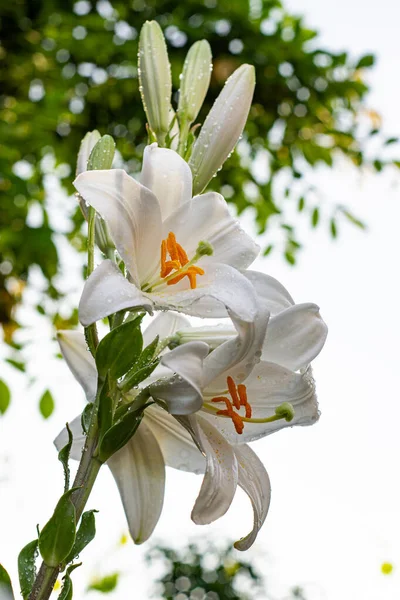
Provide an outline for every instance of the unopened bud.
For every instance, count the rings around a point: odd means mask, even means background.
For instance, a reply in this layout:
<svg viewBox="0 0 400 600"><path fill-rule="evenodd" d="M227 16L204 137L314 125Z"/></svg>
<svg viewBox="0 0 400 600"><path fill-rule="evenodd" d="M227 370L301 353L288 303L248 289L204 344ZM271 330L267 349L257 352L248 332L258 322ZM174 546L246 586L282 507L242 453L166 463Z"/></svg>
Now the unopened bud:
<svg viewBox="0 0 400 600"><path fill-rule="evenodd" d="M209 86L212 68L212 55L209 43L205 40L201 40L192 45L186 57L182 73L178 109L178 114L181 120L185 120L190 124L195 120L201 108Z"/></svg>
<svg viewBox="0 0 400 600"><path fill-rule="evenodd" d="M110 135L103 135L95 145L92 150L89 157L87 164L87 170L102 170L111 169L114 157L115 151L115 143L113 139Z"/></svg>
<svg viewBox="0 0 400 600"><path fill-rule="evenodd" d="M242 133L249 113L255 86L255 71L253 66L245 64L240 67L228 78L223 89L216 100L202 127L198 138L194 145L189 164L193 173L193 194L196 195L202 192L213 176L221 167L234 148Z"/></svg>
<svg viewBox="0 0 400 600"><path fill-rule="evenodd" d="M161 29L156 21L145 21L140 33L138 62L139 78L139 87L146 116L150 128L157 138L158 143L162 146L169 129L172 86L170 65L165 40Z"/></svg>
<svg viewBox="0 0 400 600"><path fill-rule="evenodd" d="M293 407L290 403L284 402L279 406L275 409L275 413L278 417L283 418L288 422L292 421L295 415L295 412Z"/></svg>

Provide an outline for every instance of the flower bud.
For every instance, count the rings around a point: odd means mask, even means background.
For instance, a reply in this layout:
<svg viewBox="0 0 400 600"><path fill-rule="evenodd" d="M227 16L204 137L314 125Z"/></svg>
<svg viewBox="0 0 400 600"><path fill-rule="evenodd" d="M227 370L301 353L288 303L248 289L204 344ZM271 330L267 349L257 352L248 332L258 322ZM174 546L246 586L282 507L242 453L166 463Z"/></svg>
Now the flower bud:
<svg viewBox="0 0 400 600"><path fill-rule="evenodd" d="M245 64L240 67L228 78L222 91L216 100L202 127L198 138L194 145L189 164L193 173L193 191L194 195L201 193L214 175L221 167L234 148L244 128L250 108L255 85L255 71L253 66Z"/></svg>
<svg viewBox="0 0 400 600"><path fill-rule="evenodd" d="M209 86L212 68L212 55L209 43L204 39L193 44L189 50L185 60L181 78L180 93L178 107L178 114L181 120L191 123L195 120L201 108Z"/></svg>
<svg viewBox="0 0 400 600"><path fill-rule="evenodd" d="M115 152L115 143L113 139L110 135L103 135L95 145L92 150L89 157L87 164L87 170L100 170L111 169L114 156Z"/></svg>
<svg viewBox="0 0 400 600"><path fill-rule="evenodd" d="M162 146L169 129L172 86L170 65L165 40L161 29L156 21L146 21L141 29L139 41L138 68L141 97L149 126Z"/></svg>

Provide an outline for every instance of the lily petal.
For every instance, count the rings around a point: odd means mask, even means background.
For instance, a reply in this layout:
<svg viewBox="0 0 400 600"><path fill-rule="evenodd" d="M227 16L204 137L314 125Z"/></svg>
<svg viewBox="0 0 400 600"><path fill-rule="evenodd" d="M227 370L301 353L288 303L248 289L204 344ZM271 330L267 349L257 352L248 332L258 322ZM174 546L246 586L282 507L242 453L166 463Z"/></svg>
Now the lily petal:
<svg viewBox="0 0 400 600"><path fill-rule="evenodd" d="M206 470L198 497L192 511L191 518L197 524L208 524L223 516L229 508L235 495L238 478L238 467L236 457L231 446L211 423L199 416L188 418L196 443L202 450L206 457Z"/></svg>
<svg viewBox="0 0 400 600"><path fill-rule="evenodd" d="M270 320L263 348L262 360L276 363L294 371L306 368L319 353L324 345L327 335L327 327L320 315L318 306L310 303L296 305L287 309Z"/></svg>
<svg viewBox="0 0 400 600"><path fill-rule="evenodd" d="M105 260L97 267L86 281L83 290L79 305L79 319L83 326L87 326L103 318L120 310L140 307L149 312L152 312L152 302L135 285L130 283L122 274L116 265L111 260Z"/></svg>
<svg viewBox="0 0 400 600"><path fill-rule="evenodd" d="M118 487L128 523L130 533L135 543L140 544L146 541L152 533L159 519L163 505L165 482L165 468L163 456L156 438L146 423L142 422L135 434L125 446L109 459L107 463L110 468Z"/></svg>
<svg viewBox="0 0 400 600"><path fill-rule="evenodd" d="M156 437L162 451L166 465L179 470L192 472L197 474L204 473L205 469L205 458L193 441L189 433L179 422L179 421L157 405L154 405L147 408L144 415L144 421L151 429Z"/></svg>
<svg viewBox="0 0 400 600"><path fill-rule="evenodd" d="M171 351L163 355L161 359L161 364L177 374L175 376L156 382L149 387L149 391L154 399L165 402L170 413L183 415L192 413L198 410L202 406L203 362L208 353L209 349L208 345L202 342L192 342L183 346L179 346Z"/></svg>
<svg viewBox="0 0 400 600"><path fill-rule="evenodd" d="M144 151L142 172L141 175L141 183L155 194L159 202L161 210L162 220L164 220L183 203L191 199L192 193L192 174L189 166L180 155L172 150L164 148L159 148L155 143L145 147Z"/></svg>
<svg viewBox="0 0 400 600"><path fill-rule="evenodd" d="M73 440L70 453L70 458L79 462L81 459L86 437L83 432L81 422L81 415L77 415L68 425L73 436ZM57 450L60 451L68 442L69 436L66 428L63 428L53 442Z"/></svg>
<svg viewBox="0 0 400 600"><path fill-rule="evenodd" d="M74 182L75 187L80 194L105 220L109 228L112 239L130 274L136 284L145 283L157 267L159 262L159 256L158 249L161 243L161 215L160 206L156 197L151 191L136 181L121 169L88 171L80 174Z"/></svg>
<svg viewBox="0 0 400 600"><path fill-rule="evenodd" d="M253 240L241 227L239 221L230 214L227 203L221 195L213 191L196 197L177 208L163 224L163 238L167 237L169 232L172 231L189 256L193 256L200 241L205 241L210 243L213 249L213 255L202 257L197 264L201 266L212 263L221 263L230 265L238 269L245 269L252 263L259 253L260 248Z"/></svg>
<svg viewBox="0 0 400 600"><path fill-rule="evenodd" d="M269 508L271 496L271 489L270 480L268 474L259 458L248 445L242 445L233 447L238 463L238 484L247 494L252 504L254 516L254 523L252 531L246 536L238 541L234 544L235 548L242 551L247 550L254 542L260 529L265 521Z"/></svg>
<svg viewBox="0 0 400 600"><path fill-rule="evenodd" d="M271 317L292 306L295 304L291 296L284 286L276 279L266 274L256 271L248 270L242 273L252 284L256 291L261 305L270 312Z"/></svg>
<svg viewBox="0 0 400 600"><path fill-rule="evenodd" d="M257 313L257 302L255 290L249 281L238 271L229 265L219 264L208 264L205 270L205 274L198 277L196 289L183 289L188 284L183 281L171 287L170 291L164 287L160 293L152 292L149 296L159 308L179 311L189 315L207 318L228 317L227 309L240 320L247 321L253 321Z"/></svg>
<svg viewBox="0 0 400 600"><path fill-rule="evenodd" d="M315 392L315 387L310 368L304 373L296 373L276 364L262 361L254 367L250 375L244 382L246 386L248 401L252 408L252 418L263 419L274 416L276 408L285 402L292 404L295 413L292 421L288 422L284 419L277 420L272 422L262 423L245 422L242 434L237 433L232 423L231 419L214 415L202 409L202 415L219 430L226 439L233 444L241 444L253 441L287 427L311 425L317 421L319 417L317 398ZM206 399L217 395L208 388Z"/></svg>
<svg viewBox="0 0 400 600"><path fill-rule="evenodd" d="M78 331L67 330L57 331L57 338L61 352L70 370L85 392L88 402L92 402L96 396L97 386L97 371L95 361L88 349L84 334Z"/></svg>
<svg viewBox="0 0 400 600"><path fill-rule="evenodd" d="M178 330L188 327L190 324L188 320L180 314L171 312L162 312L154 318L143 332L143 343L144 347L151 343L158 334L160 340L173 336Z"/></svg>

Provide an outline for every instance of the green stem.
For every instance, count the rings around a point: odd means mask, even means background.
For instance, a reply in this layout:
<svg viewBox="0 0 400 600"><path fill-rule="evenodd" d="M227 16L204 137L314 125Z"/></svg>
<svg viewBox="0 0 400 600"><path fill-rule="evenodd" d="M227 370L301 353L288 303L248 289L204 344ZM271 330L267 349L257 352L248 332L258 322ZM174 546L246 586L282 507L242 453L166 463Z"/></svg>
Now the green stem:
<svg viewBox="0 0 400 600"><path fill-rule="evenodd" d="M182 118L180 125L179 142L178 149L178 153L183 157L185 156L187 139L189 133L190 127L190 122L185 119Z"/></svg>
<svg viewBox="0 0 400 600"><path fill-rule="evenodd" d="M94 208L90 206L88 212L88 253L87 276L88 278L94 270L94 258L95 234L96 214ZM99 342L96 324L95 323L85 328L85 337L90 351L93 356L95 356L97 346Z"/></svg>

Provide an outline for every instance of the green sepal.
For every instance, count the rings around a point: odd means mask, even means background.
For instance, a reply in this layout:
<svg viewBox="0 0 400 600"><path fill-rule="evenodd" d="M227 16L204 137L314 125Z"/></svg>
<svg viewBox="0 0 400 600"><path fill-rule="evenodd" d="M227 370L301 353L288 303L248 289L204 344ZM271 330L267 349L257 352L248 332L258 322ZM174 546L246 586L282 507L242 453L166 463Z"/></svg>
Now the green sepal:
<svg viewBox="0 0 400 600"><path fill-rule="evenodd" d="M38 555L38 539L35 539L24 547L18 555L18 568L20 588L22 597L26 600L28 598L33 586L36 576L36 567L35 562ZM2 598L1 593L0 598Z"/></svg>
<svg viewBox="0 0 400 600"><path fill-rule="evenodd" d="M0 564L0 596L1 600L14 600L14 596L12 587L11 580L5 568Z"/></svg>
<svg viewBox="0 0 400 600"><path fill-rule="evenodd" d="M83 513L78 531L77 531L74 545L70 553L65 561L67 564L76 558L89 543L94 539L96 532L95 522L95 518L94 513L99 512L95 510L91 510Z"/></svg>
<svg viewBox="0 0 400 600"><path fill-rule="evenodd" d="M72 600L73 594L73 588L72 581L70 575L72 571L79 567L83 563L80 563L69 566L67 570L65 575L63 578L64 583L59 596L58 595L58 600Z"/></svg>
<svg viewBox="0 0 400 600"><path fill-rule="evenodd" d="M97 418L98 418L99 436L100 440L102 438L106 431L108 431L112 425L113 417L113 400L110 394L107 378L101 390L99 398L99 405Z"/></svg>
<svg viewBox="0 0 400 600"><path fill-rule="evenodd" d="M83 432L87 435L89 428L91 420L93 408L93 403L88 403L85 407L82 413L81 418L81 423Z"/></svg>
<svg viewBox="0 0 400 600"><path fill-rule="evenodd" d="M63 465L64 473L64 493L68 491L69 487L70 479L70 474L69 467L68 463L71 449L73 440L73 435L69 427L69 425L67 422L66 427L68 434L68 441L66 445L60 450L58 454L58 458Z"/></svg>
<svg viewBox="0 0 400 600"><path fill-rule="evenodd" d="M129 370L140 355L142 350L143 340L137 318L119 326L114 329L103 338L99 344L96 353L96 363L99 375L104 378L108 371L112 379L117 379L122 376Z"/></svg>
<svg viewBox="0 0 400 600"><path fill-rule="evenodd" d="M101 441L99 449L99 459L101 462L105 462L115 453L119 450L129 441L136 431L143 417L143 410L135 410L131 407L121 418L118 422L117 422L106 432Z"/></svg>
<svg viewBox="0 0 400 600"><path fill-rule="evenodd" d="M111 169L114 156L115 152L115 143L113 139L110 135L103 135L93 148L90 154L87 165L87 170L102 170Z"/></svg>
<svg viewBox="0 0 400 600"><path fill-rule="evenodd" d="M55 567L62 563L70 553L74 545L76 533L76 513L75 508L70 499L71 493L80 488L73 488L62 495L58 502L53 514L42 530L39 537L39 549L46 566Z"/></svg>

